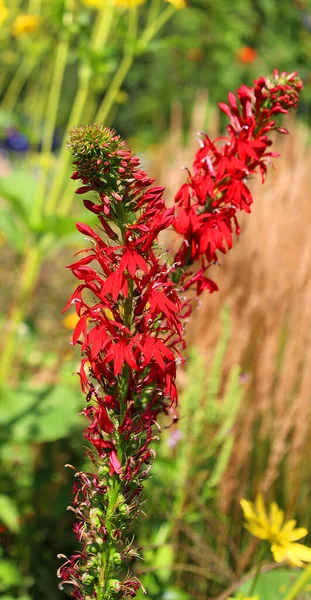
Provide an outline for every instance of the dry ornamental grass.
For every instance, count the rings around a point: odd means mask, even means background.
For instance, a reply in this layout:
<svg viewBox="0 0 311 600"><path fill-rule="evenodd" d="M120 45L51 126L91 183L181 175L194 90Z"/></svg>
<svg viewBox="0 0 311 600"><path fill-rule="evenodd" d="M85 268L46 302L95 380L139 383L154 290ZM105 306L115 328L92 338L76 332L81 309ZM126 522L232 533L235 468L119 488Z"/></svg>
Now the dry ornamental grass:
<svg viewBox="0 0 311 600"><path fill-rule="evenodd" d="M308 458L310 454L311 396L311 252L311 213L310 196L311 184L309 131L297 121L292 120L288 124L291 135L278 137L276 149L281 155L269 169L266 183L263 187L259 177L251 182L254 199L251 216L241 214L241 236L235 241L233 251L220 258L220 265L212 268L210 274L219 287L219 292L203 298L200 310L194 310L188 329L188 344L197 346L206 357L206 364L209 365L220 330L220 315L224 306L229 306L231 317L231 335L223 366L223 384L233 365L241 365L244 390L242 406L236 425L236 439L228 469L222 480L219 496L219 509L241 523L241 516L237 503L241 497L253 497L258 490L279 500L289 516L293 515L307 526L311 516L309 506L311 464ZM177 106L173 112L171 132L165 147L161 147L154 157L153 169L159 183L167 184L167 198L173 198L174 191L186 176L175 167L191 164L191 140L195 141L197 132L204 129L207 99L204 93L198 96L187 141L183 146L181 130L182 114ZM217 135L218 122L217 115L210 113L208 130L211 137ZM251 544L236 571L246 567L252 553Z"/></svg>

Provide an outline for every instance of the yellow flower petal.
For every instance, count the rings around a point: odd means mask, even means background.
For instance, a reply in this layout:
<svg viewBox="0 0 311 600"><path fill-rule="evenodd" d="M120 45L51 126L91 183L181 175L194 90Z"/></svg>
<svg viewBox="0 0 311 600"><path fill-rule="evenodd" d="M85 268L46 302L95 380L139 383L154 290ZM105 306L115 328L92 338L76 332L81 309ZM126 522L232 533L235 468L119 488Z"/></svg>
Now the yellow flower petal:
<svg viewBox="0 0 311 600"><path fill-rule="evenodd" d="M186 1L184 0L164 0L167 2L171 4L177 9L184 9L186 6Z"/></svg>
<svg viewBox="0 0 311 600"><path fill-rule="evenodd" d="M296 524L296 520L292 519L292 520L287 521L282 528L281 533L283 538L289 539L293 532L295 528Z"/></svg>
<svg viewBox="0 0 311 600"><path fill-rule="evenodd" d="M83 0L83 4L86 6L93 8L97 8L100 9L104 7L104 0Z"/></svg>
<svg viewBox="0 0 311 600"><path fill-rule="evenodd" d="M121 6L129 9L142 4L145 3L146 0L114 0L114 4L117 6Z"/></svg>
<svg viewBox="0 0 311 600"><path fill-rule="evenodd" d="M286 552L284 547L281 546L277 544L273 544L271 547L271 551L273 555L274 559L277 563L283 562L285 559Z"/></svg>
<svg viewBox="0 0 311 600"><path fill-rule="evenodd" d="M265 540L269 539L269 533L268 529L259 525L253 524L247 525L249 524L245 524L244 526L246 530L247 530L254 536L260 539Z"/></svg>
<svg viewBox="0 0 311 600"><path fill-rule="evenodd" d="M308 532L309 531L305 528L297 528L289 534L289 540L292 542L300 539L306 536Z"/></svg>
<svg viewBox="0 0 311 600"><path fill-rule="evenodd" d="M244 515L245 519L249 521L253 519L256 519L256 515L253 508L253 504L251 502L244 499L243 498L240 502Z"/></svg>
<svg viewBox="0 0 311 600"><path fill-rule="evenodd" d="M12 35L17 38L19 38L26 34L36 32L39 28L40 22L40 18L36 15L21 14L16 17L13 23L12 28Z"/></svg>
<svg viewBox="0 0 311 600"><path fill-rule="evenodd" d="M284 519L284 513L278 506L275 502L273 502L270 507L269 518L270 524L274 534L275 534L279 533L283 523Z"/></svg>
<svg viewBox="0 0 311 600"><path fill-rule="evenodd" d="M311 562L311 549L306 546L302 544L296 543L290 543L286 551L286 558L292 565L302 566L304 562Z"/></svg>
<svg viewBox="0 0 311 600"><path fill-rule="evenodd" d="M1 3L0 1L0 25L6 20L9 14L9 12L7 8L2 1Z"/></svg>
<svg viewBox="0 0 311 600"><path fill-rule="evenodd" d="M258 494L256 498L255 505L258 516L261 521L262 519L262 522L267 522L268 520L267 512L266 511L262 494Z"/></svg>
<svg viewBox="0 0 311 600"><path fill-rule="evenodd" d="M66 328L67 329L71 330L75 329L76 326L79 320L79 316L75 313L73 313L68 315L63 319L63 323Z"/></svg>

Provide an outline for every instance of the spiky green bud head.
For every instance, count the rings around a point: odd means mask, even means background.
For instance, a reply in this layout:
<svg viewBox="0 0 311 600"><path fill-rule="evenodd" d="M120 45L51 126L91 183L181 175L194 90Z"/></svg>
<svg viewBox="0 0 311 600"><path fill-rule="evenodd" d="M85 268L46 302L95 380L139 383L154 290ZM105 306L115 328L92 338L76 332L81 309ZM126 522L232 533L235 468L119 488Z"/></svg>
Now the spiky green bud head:
<svg viewBox="0 0 311 600"><path fill-rule="evenodd" d="M69 134L67 145L73 156L73 161L77 168L71 177L74 179L80 179L92 189L102 194L117 193L122 193L127 185L128 180L132 178L134 170L139 164L139 160L131 154L130 148L127 145L115 131L100 124L98 125L84 125L73 128Z"/></svg>
<svg viewBox="0 0 311 600"><path fill-rule="evenodd" d="M98 159L102 161L109 160L113 157L118 157L118 151L124 152L129 151L128 147L118 134L112 129L105 127L101 124L90 125L76 126L69 132L67 145L75 160L84 160L87 165L90 160Z"/></svg>

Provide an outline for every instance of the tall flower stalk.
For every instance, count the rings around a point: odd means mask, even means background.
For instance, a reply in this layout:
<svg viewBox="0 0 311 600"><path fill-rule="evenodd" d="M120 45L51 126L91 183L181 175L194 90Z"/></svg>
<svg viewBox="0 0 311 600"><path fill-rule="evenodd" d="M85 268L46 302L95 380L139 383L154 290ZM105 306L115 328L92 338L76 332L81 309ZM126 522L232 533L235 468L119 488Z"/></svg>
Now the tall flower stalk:
<svg viewBox="0 0 311 600"><path fill-rule="evenodd" d="M81 346L82 357L80 372L81 386L88 402L83 412L88 422L84 435L91 445L87 453L90 460L90 472L76 472L72 510L76 516L74 529L83 548L65 561L58 571L62 582L72 584L72 596L81 600L108 600L134 598L142 584L130 571L130 564L138 555L131 538L131 524L141 510L143 484L149 473L155 454L150 445L159 435L158 414L177 406L176 365L185 347L183 319L191 313L191 300L180 300L178 292L192 288L198 296L203 290L214 291L218 288L206 275L207 269L218 260L217 251L225 252L232 246L233 224L237 229L236 211L250 211L251 195L246 185L247 178L258 170L265 176L267 163L274 154L268 151L271 144L266 132L278 128L273 116L297 105L301 83L296 74L275 73L272 79L259 79L253 88L240 87L237 100L233 93L229 95L230 106L220 105L230 119L229 136L212 142L205 135L195 156L193 171L177 194L175 207L166 208L163 196L164 188L156 186L141 168L139 161L115 132L100 125L76 127L70 134L69 145L76 168L71 179L82 180L76 194L96 193L97 201L84 200L84 206L98 217L97 231L82 223L77 223L77 228L92 244L70 268L79 283L65 308L74 304L79 319L73 334L73 343ZM183 238L174 259L167 253L160 253L157 241L159 233L172 226ZM200 260L199 269L193 266Z"/></svg>

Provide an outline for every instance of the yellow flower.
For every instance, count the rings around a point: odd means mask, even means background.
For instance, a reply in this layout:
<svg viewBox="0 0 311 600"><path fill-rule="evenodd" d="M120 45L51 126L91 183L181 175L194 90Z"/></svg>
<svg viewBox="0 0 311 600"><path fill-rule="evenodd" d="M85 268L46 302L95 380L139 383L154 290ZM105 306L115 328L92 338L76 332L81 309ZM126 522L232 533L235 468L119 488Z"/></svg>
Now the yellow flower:
<svg viewBox="0 0 311 600"><path fill-rule="evenodd" d="M7 19L9 12L5 5L4 4L2 0L0 0L0 25Z"/></svg>
<svg viewBox="0 0 311 600"><path fill-rule="evenodd" d="M66 328L67 329L71 330L75 329L76 326L79 320L79 316L75 313L73 313L68 315L63 319L63 323Z"/></svg>
<svg viewBox="0 0 311 600"><path fill-rule="evenodd" d="M113 0L113 5L127 8L131 8L142 4L147 0ZM106 0L83 0L84 5L85 5L92 8L102 9L104 7L105 3Z"/></svg>
<svg viewBox="0 0 311 600"><path fill-rule="evenodd" d="M299 528L295 529L296 524L296 520L290 520L284 523L284 513L274 501L270 506L268 515L264 503L262 495L258 495L254 504L244 499L241 502L242 509L247 523L245 527L251 534L260 539L269 541L271 546L271 551L276 562L286 561L293 566L303 566L303 562L311 562L311 548L295 542L308 534L307 528Z"/></svg>
<svg viewBox="0 0 311 600"><path fill-rule="evenodd" d="M12 28L12 35L17 38L21 37L25 34L36 32L39 28L40 22L40 18L35 15L19 14L16 18L13 23Z"/></svg>
<svg viewBox="0 0 311 600"><path fill-rule="evenodd" d="M146 1L144 0L114 0L114 5L123 7L128 8L132 8L139 5L143 4Z"/></svg>
<svg viewBox="0 0 311 600"><path fill-rule="evenodd" d="M99 9L103 8L105 0L83 0L83 4L86 6L93 8L97 8Z"/></svg>
<svg viewBox="0 0 311 600"><path fill-rule="evenodd" d="M165 0L165 1L170 3L171 4L177 9L182 9L186 7L186 1L184 0Z"/></svg>
<svg viewBox="0 0 311 600"><path fill-rule="evenodd" d="M239 595L239 596L234 598L232 597L228 598L228 600L259 600L259 597L257 596L253 597L255 596L249 597L248 595L247 597L243 595Z"/></svg>

